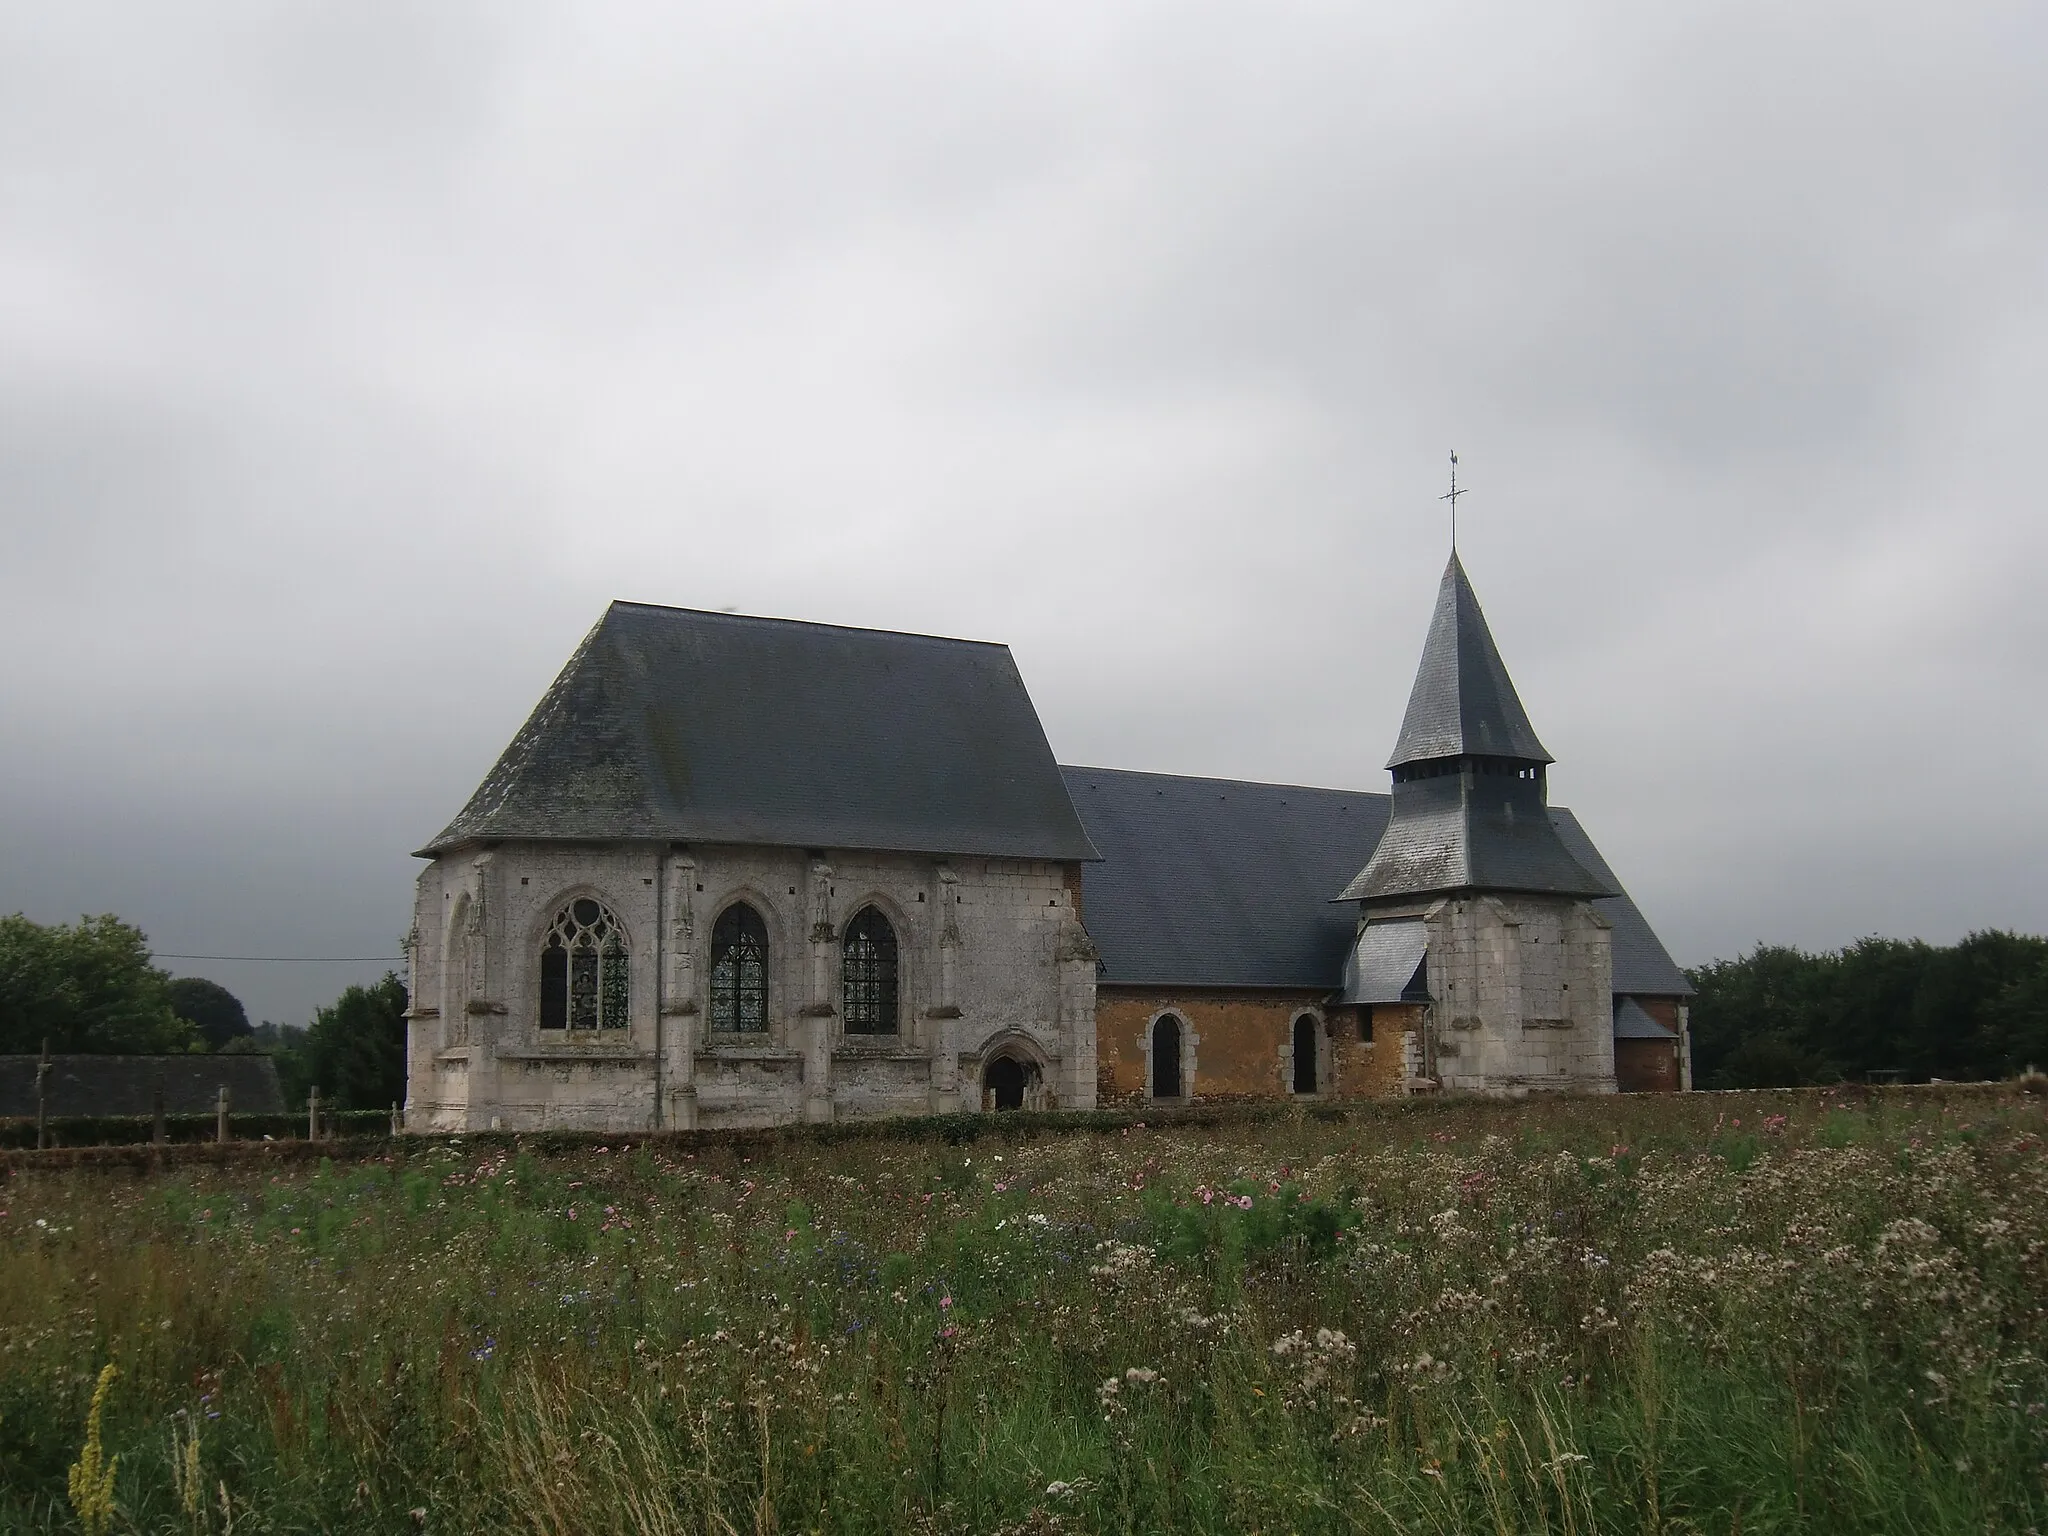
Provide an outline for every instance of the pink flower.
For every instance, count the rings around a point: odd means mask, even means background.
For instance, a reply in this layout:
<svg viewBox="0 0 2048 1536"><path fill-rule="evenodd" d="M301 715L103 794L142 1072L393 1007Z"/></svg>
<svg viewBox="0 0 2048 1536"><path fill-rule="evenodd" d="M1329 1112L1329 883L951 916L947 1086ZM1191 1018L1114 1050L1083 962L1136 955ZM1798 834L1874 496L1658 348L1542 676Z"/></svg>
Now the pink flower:
<svg viewBox="0 0 2048 1536"><path fill-rule="evenodd" d="M949 1295L941 1296L939 1304L942 1310L950 1309L953 1305L953 1300Z"/></svg>

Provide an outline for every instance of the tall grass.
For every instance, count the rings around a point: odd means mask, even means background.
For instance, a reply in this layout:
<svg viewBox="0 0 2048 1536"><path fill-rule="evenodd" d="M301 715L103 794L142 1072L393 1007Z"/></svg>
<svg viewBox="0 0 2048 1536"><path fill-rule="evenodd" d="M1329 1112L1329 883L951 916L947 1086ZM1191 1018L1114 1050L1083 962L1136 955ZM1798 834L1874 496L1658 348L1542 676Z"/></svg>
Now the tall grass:
<svg viewBox="0 0 2048 1536"><path fill-rule="evenodd" d="M134 1173L19 1171L0 1193L0 1530L77 1530L66 1488L103 1366L119 1367L99 1420L120 1530L615 1533L811 1531L2023 1531L2048 1519L2048 1169L2042 1099L1919 1094L1856 1102L1806 1096L1425 1105L1263 1126L988 1136L964 1146L870 1139L719 1151L620 1145L541 1155L510 1138L407 1144L364 1162Z"/></svg>

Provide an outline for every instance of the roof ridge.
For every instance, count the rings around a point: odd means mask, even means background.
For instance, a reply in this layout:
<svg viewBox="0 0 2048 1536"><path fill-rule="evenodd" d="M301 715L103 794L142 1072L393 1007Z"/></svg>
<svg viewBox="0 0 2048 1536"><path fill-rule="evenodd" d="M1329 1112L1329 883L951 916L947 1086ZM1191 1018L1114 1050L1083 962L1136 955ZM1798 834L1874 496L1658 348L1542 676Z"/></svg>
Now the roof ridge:
<svg viewBox="0 0 2048 1536"><path fill-rule="evenodd" d="M1006 642L874 626L842 624L762 614L747 614L724 610L708 610L670 604L661 604L614 598L607 605L607 618L612 610L629 609L657 613L686 615L692 618L748 625L769 625L928 641L949 645L978 646L1007 651L1011 648Z"/></svg>
<svg viewBox="0 0 2048 1536"><path fill-rule="evenodd" d="M1242 787L1293 790L1311 793L1368 797L1386 799L1386 791L1203 775L1171 773L1160 771L1125 769L1062 763L1058 767L1063 772L1115 774L1120 776L1178 780L1189 783L1236 785Z"/></svg>

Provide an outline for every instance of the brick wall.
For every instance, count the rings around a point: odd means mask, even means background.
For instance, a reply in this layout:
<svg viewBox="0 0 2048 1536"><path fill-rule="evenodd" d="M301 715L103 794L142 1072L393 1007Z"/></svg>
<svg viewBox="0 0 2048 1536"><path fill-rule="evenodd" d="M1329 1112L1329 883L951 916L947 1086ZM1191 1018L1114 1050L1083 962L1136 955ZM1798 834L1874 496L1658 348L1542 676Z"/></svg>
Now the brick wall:
<svg viewBox="0 0 2048 1536"><path fill-rule="evenodd" d="M1675 1092L1679 1089L1678 1058L1678 1042L1674 1040L1618 1039L1615 1043L1615 1070L1618 1090L1622 1092Z"/></svg>
<svg viewBox="0 0 2048 1536"><path fill-rule="evenodd" d="M1176 989L1100 986L1095 996L1099 1104L1142 1102L1149 1098L1147 1040L1154 1021L1166 1011L1178 1017L1189 1037L1183 1048L1184 1095L1195 1102L1270 1101L1293 1097L1294 1022L1306 1013L1316 1021L1318 1099L1398 1095L1404 1082L1404 1034L1415 1027L1418 1008L1389 1008L1375 1012L1373 1042L1361 1041L1357 1009L1324 1009L1322 989Z"/></svg>

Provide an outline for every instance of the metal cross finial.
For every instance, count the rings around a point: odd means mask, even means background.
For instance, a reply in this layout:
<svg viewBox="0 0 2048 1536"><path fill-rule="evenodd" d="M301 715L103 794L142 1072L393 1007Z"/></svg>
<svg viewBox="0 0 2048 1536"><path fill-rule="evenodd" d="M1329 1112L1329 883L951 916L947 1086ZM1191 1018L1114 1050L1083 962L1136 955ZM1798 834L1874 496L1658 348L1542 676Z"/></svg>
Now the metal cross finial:
<svg viewBox="0 0 2048 1536"><path fill-rule="evenodd" d="M1459 489L1457 482L1458 456L1454 450L1450 453L1451 479L1451 488L1447 494L1439 498L1450 502L1451 514L1451 543L1453 555L1456 551L1456 522L1458 497L1467 493Z"/></svg>

